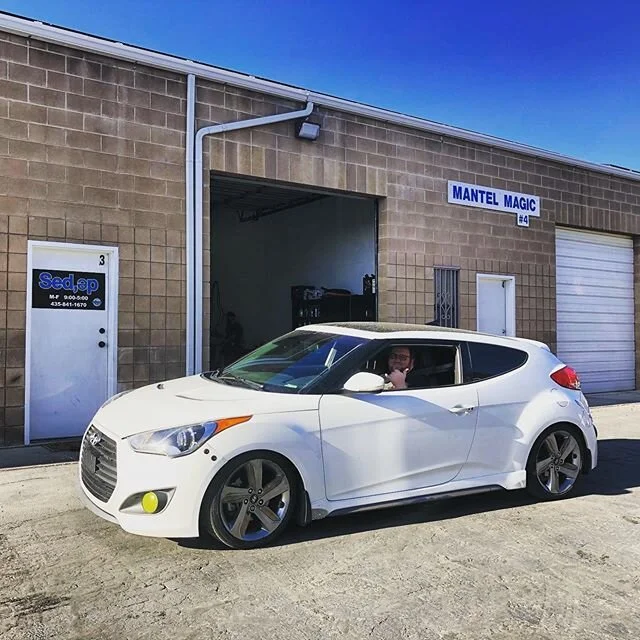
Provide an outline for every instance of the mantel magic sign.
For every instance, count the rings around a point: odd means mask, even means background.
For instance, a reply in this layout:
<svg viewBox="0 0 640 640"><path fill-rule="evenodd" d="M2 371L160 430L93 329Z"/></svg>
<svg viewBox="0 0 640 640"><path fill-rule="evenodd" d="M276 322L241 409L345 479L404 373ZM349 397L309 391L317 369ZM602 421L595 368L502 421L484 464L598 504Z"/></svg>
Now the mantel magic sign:
<svg viewBox="0 0 640 640"><path fill-rule="evenodd" d="M105 273L82 272L67 270L33 269L32 292L32 308L78 310L105 310Z"/></svg>
<svg viewBox="0 0 640 640"><path fill-rule="evenodd" d="M525 214L536 217L540 217L540 198L536 196L481 186L452 181L448 181L448 202L453 204L494 210L517 214Z"/></svg>

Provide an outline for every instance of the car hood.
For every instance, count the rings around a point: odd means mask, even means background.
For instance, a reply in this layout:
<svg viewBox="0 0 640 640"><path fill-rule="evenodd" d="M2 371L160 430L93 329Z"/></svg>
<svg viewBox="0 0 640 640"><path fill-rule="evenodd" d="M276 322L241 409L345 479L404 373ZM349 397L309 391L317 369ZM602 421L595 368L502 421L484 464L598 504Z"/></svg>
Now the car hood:
<svg viewBox="0 0 640 640"><path fill-rule="evenodd" d="M320 396L267 392L231 386L196 375L147 386L123 395L99 410L93 419L93 423L118 437L126 437L146 431L180 426L218 419L260 414L317 410Z"/></svg>

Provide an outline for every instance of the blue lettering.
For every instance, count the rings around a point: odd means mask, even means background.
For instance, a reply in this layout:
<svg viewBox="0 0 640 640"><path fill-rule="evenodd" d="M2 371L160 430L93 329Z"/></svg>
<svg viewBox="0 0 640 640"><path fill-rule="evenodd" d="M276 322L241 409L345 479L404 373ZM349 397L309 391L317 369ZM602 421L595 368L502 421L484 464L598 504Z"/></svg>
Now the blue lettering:
<svg viewBox="0 0 640 640"><path fill-rule="evenodd" d="M87 293L90 295L98 290L99 286L99 283L97 279L87 279Z"/></svg>
<svg viewBox="0 0 640 640"><path fill-rule="evenodd" d="M536 210L536 206L535 199L531 198L529 202L529 210L533 212L537 211Z"/></svg>
<svg viewBox="0 0 640 640"><path fill-rule="evenodd" d="M508 194L504 194L504 206L508 208L513 208L513 198L512 196Z"/></svg>
<svg viewBox="0 0 640 640"><path fill-rule="evenodd" d="M469 188L467 188L465 187L462 200L470 201L471 200Z"/></svg>
<svg viewBox="0 0 640 640"><path fill-rule="evenodd" d="M470 190L471 200L473 202L478 202L478 190L476 189L472 189Z"/></svg>
<svg viewBox="0 0 640 640"><path fill-rule="evenodd" d="M526 198L525 197L521 197L519 203L520 208L526 210L528 210L528 202Z"/></svg>
<svg viewBox="0 0 640 640"><path fill-rule="evenodd" d="M69 291L75 294L79 291L84 292L90 295L99 290L99 280L91 278L79 278L76 284L74 274L70 274L64 278L60 277L53 277L51 273L42 271L39 275L38 286L42 289L46 290L52 288L56 290L64 289L65 291Z"/></svg>
<svg viewBox="0 0 640 640"><path fill-rule="evenodd" d="M73 291L75 294L74 285L74 279L72 274L70 274L62 280L62 288L68 291Z"/></svg>
<svg viewBox="0 0 640 640"><path fill-rule="evenodd" d="M487 204L493 205L496 206L498 205L496 197L496 194L493 192L488 192L487 197Z"/></svg>
<svg viewBox="0 0 640 640"><path fill-rule="evenodd" d="M48 289L52 286L51 282L52 278L51 274L48 272L41 272L39 276L38 286L42 289Z"/></svg>
<svg viewBox="0 0 640 640"><path fill-rule="evenodd" d="M454 199L462 199L462 187L458 185L453 185L452 188L452 194Z"/></svg>

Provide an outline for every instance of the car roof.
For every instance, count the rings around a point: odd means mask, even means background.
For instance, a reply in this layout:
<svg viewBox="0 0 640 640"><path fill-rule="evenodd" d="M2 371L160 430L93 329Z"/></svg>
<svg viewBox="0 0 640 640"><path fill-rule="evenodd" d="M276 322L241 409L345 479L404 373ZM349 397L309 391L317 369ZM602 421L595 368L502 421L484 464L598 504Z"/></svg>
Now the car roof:
<svg viewBox="0 0 640 640"><path fill-rule="evenodd" d="M436 339L445 340L458 339L473 342L481 342L525 349L534 346L548 350L547 346L543 343L521 338L501 336L482 333L470 330L418 324L383 322L332 322L298 327L297 330L303 330L344 335L350 335L372 339L419 339L423 340Z"/></svg>

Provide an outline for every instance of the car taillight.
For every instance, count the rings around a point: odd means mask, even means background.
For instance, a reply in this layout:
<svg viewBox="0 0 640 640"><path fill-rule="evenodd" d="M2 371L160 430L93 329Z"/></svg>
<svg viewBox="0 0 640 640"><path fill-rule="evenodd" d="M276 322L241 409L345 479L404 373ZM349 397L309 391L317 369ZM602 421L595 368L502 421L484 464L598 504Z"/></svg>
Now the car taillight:
<svg viewBox="0 0 640 640"><path fill-rule="evenodd" d="M582 387L577 373L573 368L566 366L551 374L550 378L559 385L566 388L578 390Z"/></svg>

